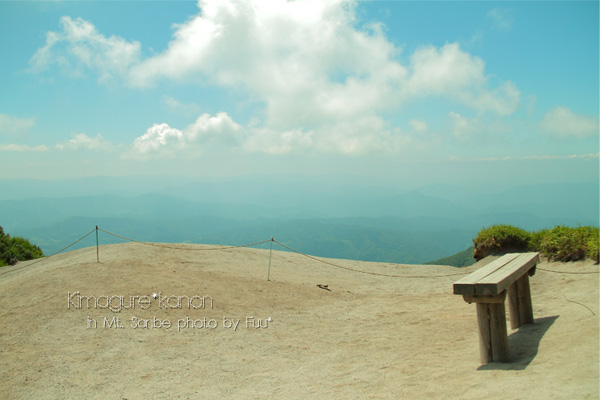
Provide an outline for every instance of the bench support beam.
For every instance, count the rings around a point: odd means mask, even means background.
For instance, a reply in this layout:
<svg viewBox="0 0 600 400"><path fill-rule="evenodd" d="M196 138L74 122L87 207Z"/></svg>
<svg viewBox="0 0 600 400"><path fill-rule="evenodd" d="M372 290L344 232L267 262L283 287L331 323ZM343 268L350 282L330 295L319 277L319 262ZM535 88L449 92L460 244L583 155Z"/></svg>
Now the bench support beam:
<svg viewBox="0 0 600 400"><path fill-rule="evenodd" d="M521 325L534 323L533 310L530 291L529 275L525 274L512 285L508 289L508 296L509 312L511 324L511 329L518 329Z"/></svg>
<svg viewBox="0 0 600 400"><path fill-rule="evenodd" d="M507 332L505 310L504 300L506 296L506 290L498 296L477 296L477 298L471 298L472 301L476 302L477 312L479 339L480 356L482 364L487 364L494 361L507 362L510 360Z"/></svg>

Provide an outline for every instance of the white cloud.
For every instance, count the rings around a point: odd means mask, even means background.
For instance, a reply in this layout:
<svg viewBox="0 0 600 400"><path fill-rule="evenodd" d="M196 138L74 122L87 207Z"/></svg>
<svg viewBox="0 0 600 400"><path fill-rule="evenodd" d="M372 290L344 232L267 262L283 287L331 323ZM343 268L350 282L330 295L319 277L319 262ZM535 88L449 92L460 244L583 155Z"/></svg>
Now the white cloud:
<svg viewBox="0 0 600 400"><path fill-rule="evenodd" d="M209 147L214 149L219 147L231 149L239 146L242 140L243 128L232 120L226 113L219 113L214 116L207 114L202 114L198 119L183 130L176 129L165 123L155 124L147 130L145 134L135 139L129 151L123 154L121 158L132 159L171 158L179 155L196 156Z"/></svg>
<svg viewBox="0 0 600 400"><path fill-rule="evenodd" d="M344 1L304 1L288 2L279 1L200 1L201 13L186 23L178 25L172 41L165 52L142 62L131 70L131 81L140 86L152 85L160 77L188 81L209 79L223 86L242 88L266 105L266 123L269 127L283 130L296 129L306 124L321 123L377 108L387 107L393 95L393 88L405 74L405 68L394 61L397 50L376 27L362 31L353 28L354 16L351 3Z"/></svg>
<svg viewBox="0 0 600 400"><path fill-rule="evenodd" d="M229 147L236 147L242 138L242 127L236 123L226 113L222 112L212 117L208 114L203 114L192 124L187 127L183 133L186 142L193 143L197 143L201 145L221 145Z"/></svg>
<svg viewBox="0 0 600 400"><path fill-rule="evenodd" d="M565 138L582 138L592 136L598 136L599 132L599 122L597 117L592 117L584 115L579 115L572 112L569 108L560 106L550 110L545 114L540 123L542 130L548 134Z"/></svg>
<svg viewBox="0 0 600 400"><path fill-rule="evenodd" d="M419 132L423 132L427 131L428 127L428 124L425 122L413 119L409 121L409 125L413 128L414 131Z"/></svg>
<svg viewBox="0 0 600 400"><path fill-rule="evenodd" d="M284 131L261 128L251 129L247 140L244 145L244 151L273 154L282 154L303 152L354 155L379 154L385 154L397 152L411 142L411 138L398 129L394 130L386 129L384 120L374 115L370 115L322 126L312 130L306 130L300 129Z"/></svg>
<svg viewBox="0 0 600 400"><path fill-rule="evenodd" d="M590 153L588 154L581 154L559 155L541 155L525 156L518 159L526 160L555 160L578 159L599 159L600 153Z"/></svg>
<svg viewBox="0 0 600 400"><path fill-rule="evenodd" d="M410 141L408 136L387 124L380 116L413 100L428 97L441 97L464 105L478 112L491 112L503 116L512 114L519 105L519 90L510 80L493 88L486 75L484 61L461 50L458 44L451 43L439 48L427 45L411 54L408 66L399 60L401 50L388 40L381 24L360 25L355 13L356 0L199 0L200 12L185 22L175 25L175 31L166 51L144 59L140 59L140 44L113 36L105 37L89 22L64 16L61 20L62 32L48 32L46 44L32 59L33 70L41 70L54 63L76 72L88 68L97 70L101 80L120 75L126 84L138 87L151 87L164 79L200 85L206 83L232 89L265 108L259 112L261 123L244 128L217 115L200 120L183 130L157 124L136 140L128 156L170 155L179 149L219 144L276 153L295 151L335 151L347 154L361 154L400 148ZM184 104L166 95L163 100L173 110L197 115L198 111L193 104ZM415 133L427 129L427 124L411 124ZM217 135L217 127L204 125L218 122L221 130ZM172 132L163 137L154 131Z"/></svg>
<svg viewBox="0 0 600 400"><path fill-rule="evenodd" d="M135 139L130 150L121 156L125 159L139 159L141 160L155 158L167 158L175 156L176 152L184 148L183 135L182 131L171 127L165 123L155 124L147 130L145 134Z"/></svg>
<svg viewBox="0 0 600 400"><path fill-rule="evenodd" d="M339 153L349 155L378 154L394 153L400 150L411 141L409 137L403 133L400 129L390 129L382 118L374 114L369 115L362 115L327 126L322 127L315 137L315 145L316 149L322 152Z"/></svg>
<svg viewBox="0 0 600 400"><path fill-rule="evenodd" d="M59 143L55 146L60 150L109 150L114 147L106 141L100 133L95 137L90 137L83 133L79 134L72 134L73 138L65 142Z"/></svg>
<svg viewBox="0 0 600 400"><path fill-rule="evenodd" d="M484 62L480 59L462 51L457 43L443 45L439 50L433 46L424 47L416 51L411 57L411 74L403 90L407 97L442 96L452 100L460 102L473 109L481 111L492 111L500 115L509 115L515 112L519 104L520 94L515 84L509 81L494 89L488 89L488 80L484 73Z"/></svg>
<svg viewBox="0 0 600 400"><path fill-rule="evenodd" d="M0 151L21 152L44 152L49 150L47 146L43 145L40 145L32 147L27 145L9 144L5 145L0 145Z"/></svg>
<svg viewBox="0 0 600 400"><path fill-rule="evenodd" d="M494 26L500 30L507 31L511 29L514 23L514 20L509 11L507 10L492 9L487 13L486 17L493 22Z"/></svg>
<svg viewBox="0 0 600 400"><path fill-rule="evenodd" d="M302 129L287 130L271 129L260 126L251 126L245 128L235 122L225 113L219 113L214 116L203 114L193 123L182 130L171 127L167 123L155 124L143 135L135 139L130 149L121 158L145 160L157 158L196 157L209 150L213 151L223 149L251 153L282 154L305 152L316 152L353 155L396 152L412 140L398 129L388 129L383 119L375 115L361 116L345 121L324 125L312 130Z"/></svg>
<svg viewBox="0 0 600 400"><path fill-rule="evenodd" d="M516 157L507 156L501 157L485 157L465 158L454 156L449 157L449 161L496 161L529 160L541 161L548 160L562 160L585 159L596 159L600 158L600 153L589 153L587 154L581 154L559 155L536 155Z"/></svg>
<svg viewBox="0 0 600 400"><path fill-rule="evenodd" d="M516 125L506 124L501 118L485 118L479 115L467 117L453 111L448 113L449 130L451 131L455 139L464 142L468 142L472 145L476 145L486 147L507 143L515 131Z"/></svg>
<svg viewBox="0 0 600 400"><path fill-rule="evenodd" d="M464 141L468 140L475 129L474 124L476 127L476 122L468 119L459 114L451 111L448 115L449 115L452 123L453 133L455 137L460 140Z"/></svg>
<svg viewBox="0 0 600 400"><path fill-rule="evenodd" d="M199 114L201 110L200 106L194 103L183 103L171 96L165 95L163 97L163 101L168 107L173 112L185 115L195 115Z"/></svg>
<svg viewBox="0 0 600 400"><path fill-rule="evenodd" d="M457 44L448 44L439 49L431 46L420 49L412 55L410 69L397 60L400 50L389 42L377 24L357 29L352 3L340 0L287 2L280 0L254 2L230 0L216 2L200 1L201 13L189 21L179 25L167 50L161 54L145 60L131 69L131 82L141 86L152 85L160 77L186 81L212 79L224 86L243 87L266 104L266 123L270 128L296 129L308 124L327 123L359 113L369 113L373 110L385 110L413 97L432 96L445 96L482 111L493 111L505 116L514 112L519 102L519 93L513 82L506 82L498 88L488 88L483 61L462 51Z"/></svg>
<svg viewBox="0 0 600 400"><path fill-rule="evenodd" d="M282 154L286 154L294 152L308 151L314 147L313 138L314 132L310 131L306 132L301 129L287 131L273 130L265 128L253 128L247 141L244 144L244 150L251 153Z"/></svg>
<svg viewBox="0 0 600 400"><path fill-rule="evenodd" d="M432 96L448 98L481 112L489 111L502 115L512 114L519 105L519 91L510 80L492 89L484 72L484 61L461 50L458 44L448 44L439 49L432 46L422 48L414 53L408 68L398 61L399 49L389 42L378 25L357 29L352 3L341 1L252 2L231 0L218 2L199 1L202 12L189 21L179 25L166 51L135 66L131 71L132 82L141 86L152 85L160 77L178 80L202 80L210 77L223 86L241 87L254 98L266 104L264 125L250 132L255 136L245 148L257 149L267 136L272 143L266 147L271 152L284 152L291 146L329 151L335 149L350 154L373 151L374 143L385 137L387 142L394 136L379 130L375 133L364 123L356 134L351 121L364 121L414 98ZM356 146L366 146L360 152Z"/></svg>
<svg viewBox="0 0 600 400"><path fill-rule="evenodd" d="M0 114L0 134L16 134L26 132L27 130L35 125L35 118L20 118L10 115L4 114Z"/></svg>
<svg viewBox="0 0 600 400"><path fill-rule="evenodd" d="M114 36L107 37L99 33L93 24L80 18L72 19L67 15L60 19L61 32L48 32L46 36L46 44L36 52L30 61L32 72L40 72L55 64L62 68L64 72L74 75L80 75L86 68L98 71L100 81L111 79L111 77L125 75L129 67L140 60L140 43L136 41L129 42L122 38Z"/></svg>

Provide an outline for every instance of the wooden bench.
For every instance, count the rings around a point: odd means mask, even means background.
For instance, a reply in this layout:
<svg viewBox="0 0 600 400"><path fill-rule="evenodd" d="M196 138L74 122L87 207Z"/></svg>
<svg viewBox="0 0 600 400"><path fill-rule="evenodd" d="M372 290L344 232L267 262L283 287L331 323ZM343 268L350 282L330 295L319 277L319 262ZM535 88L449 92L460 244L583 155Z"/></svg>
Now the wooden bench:
<svg viewBox="0 0 600 400"><path fill-rule="evenodd" d="M539 253L511 253L504 255L465 277L455 282L453 288L454 294L463 295L464 300L469 303L475 302L477 307L477 316L479 328L479 342L481 362L485 364L495 361L506 362L510 361L504 301L508 293L509 310L512 329L516 329L522 325L534 322L529 282L529 277L535 273L536 265L540 262Z"/></svg>

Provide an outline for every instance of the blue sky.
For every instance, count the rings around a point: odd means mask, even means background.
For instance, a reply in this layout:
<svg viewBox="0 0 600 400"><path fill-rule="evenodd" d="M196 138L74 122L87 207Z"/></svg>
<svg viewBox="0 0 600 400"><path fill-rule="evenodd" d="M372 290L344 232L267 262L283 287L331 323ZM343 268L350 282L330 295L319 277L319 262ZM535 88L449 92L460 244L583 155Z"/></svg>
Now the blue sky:
<svg viewBox="0 0 600 400"><path fill-rule="evenodd" d="M218 1L42 2L0 2L0 178L30 178L57 179L92 176L161 175L212 177L251 174L339 174L424 182L505 180L520 183L536 181L598 181L599 42L598 2L526 2L294 1Z"/></svg>

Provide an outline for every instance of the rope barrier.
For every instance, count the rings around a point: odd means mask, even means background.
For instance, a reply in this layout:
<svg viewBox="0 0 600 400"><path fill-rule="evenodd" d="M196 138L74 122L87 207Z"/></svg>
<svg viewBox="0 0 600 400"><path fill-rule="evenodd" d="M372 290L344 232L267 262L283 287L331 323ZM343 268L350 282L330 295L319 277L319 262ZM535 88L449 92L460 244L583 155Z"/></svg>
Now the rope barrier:
<svg viewBox="0 0 600 400"><path fill-rule="evenodd" d="M582 306L588 309L594 316L596 315L592 309L586 305L569 299L563 294L563 296L567 302L569 302L577 304Z"/></svg>
<svg viewBox="0 0 600 400"><path fill-rule="evenodd" d="M91 230L91 231L75 241L62 249L48 256L42 257L38 259L30 264L28 265L30 266L46 259L60 253L74 245L96 231L96 229Z"/></svg>
<svg viewBox="0 0 600 400"><path fill-rule="evenodd" d="M389 274L360 270L330 262L314 256L309 255L284 244L276 240L272 237L269 239L247 244L232 246L223 246L197 249L199 248L180 247L141 241L133 239L107 231L97 227L72 243L58 251L48 256L39 259L28 265L32 265L37 263L62 252L79 242L94 232L101 231L105 233L124 240L150 246L177 250L198 251L226 250L238 248L250 247L270 242L274 242L286 249L318 262L334 267L358 273L379 276L396 278L419 279L424 279L446 277L463 275L467 275L468 272L428 276L420 275L403 275ZM580 272L558 271L550 270L538 267L537 269L542 271L563 274L598 274L600 271Z"/></svg>
<svg viewBox="0 0 600 400"><path fill-rule="evenodd" d="M550 272L562 274L579 274L583 275L592 274L596 274L600 273L600 271L579 272L559 271L550 270L537 267L538 270L541 270L546 272Z"/></svg>
<svg viewBox="0 0 600 400"><path fill-rule="evenodd" d="M266 240L252 243L248 244L233 246L224 246L209 248L204 248L200 249L196 248L188 248L171 246L162 244L140 241L122 236L105 230L98 227L98 230L121 239L133 242L156 247L173 249L177 250L196 251L226 250L236 248L249 247L269 242L271 239Z"/></svg>
<svg viewBox="0 0 600 400"><path fill-rule="evenodd" d="M367 271L360 270L348 267L343 266L323 260L319 258L312 256L306 254L292 248L274 239L271 239L276 243L285 248L289 249L289 250L302 255L313 260L335 267L359 273L367 274L371 275L388 277L401 278L417 278L422 279L443 277L463 275L469 274L465 272L454 274L449 274L430 276L403 275L386 274Z"/></svg>

